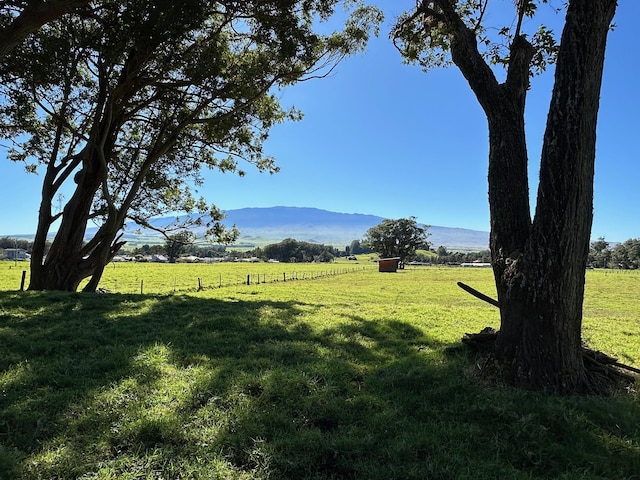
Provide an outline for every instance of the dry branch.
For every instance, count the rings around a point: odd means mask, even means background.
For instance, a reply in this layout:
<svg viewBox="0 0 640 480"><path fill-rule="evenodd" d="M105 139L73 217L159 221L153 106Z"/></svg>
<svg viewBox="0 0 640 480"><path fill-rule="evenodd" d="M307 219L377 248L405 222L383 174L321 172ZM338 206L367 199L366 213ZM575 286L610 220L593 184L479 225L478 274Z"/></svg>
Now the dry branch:
<svg viewBox="0 0 640 480"><path fill-rule="evenodd" d="M640 374L640 369L620 363L617 358L612 357L601 352L583 346L582 353L583 361L586 369L588 372L610 378L621 380L627 383L634 383L635 377L620 371L622 369ZM493 348L493 345L498 335L499 331L490 327L486 327L478 333L465 333L462 339L463 343L475 351L487 351ZM458 286L475 297L488 303L496 307L501 308L498 301L461 282L457 282Z"/></svg>

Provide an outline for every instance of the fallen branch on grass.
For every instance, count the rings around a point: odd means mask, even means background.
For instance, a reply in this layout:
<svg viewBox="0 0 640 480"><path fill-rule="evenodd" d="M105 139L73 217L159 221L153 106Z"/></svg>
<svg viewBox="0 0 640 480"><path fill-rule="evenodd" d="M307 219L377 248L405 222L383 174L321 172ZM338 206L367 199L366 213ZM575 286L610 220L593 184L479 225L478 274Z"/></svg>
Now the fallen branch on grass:
<svg viewBox="0 0 640 480"><path fill-rule="evenodd" d="M602 352L590 349L583 346L582 351L583 362L587 371L591 373L604 376L608 378L616 378L624 381L628 383L634 383L636 377L617 370L622 369L640 374L640 369L618 362L618 359L607 355ZM478 333L465 333L462 339L463 343L473 350L481 352L492 350L499 331L490 327L486 327ZM477 298L496 307L501 308L498 301L461 282L457 282L457 285L464 290Z"/></svg>

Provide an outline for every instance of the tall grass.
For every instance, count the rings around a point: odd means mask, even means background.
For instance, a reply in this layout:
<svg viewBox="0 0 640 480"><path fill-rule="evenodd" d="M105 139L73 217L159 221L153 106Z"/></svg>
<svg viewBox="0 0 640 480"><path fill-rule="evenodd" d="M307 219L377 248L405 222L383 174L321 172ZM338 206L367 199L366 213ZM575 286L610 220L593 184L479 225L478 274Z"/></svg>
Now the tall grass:
<svg viewBox="0 0 640 480"><path fill-rule="evenodd" d="M485 384L477 378L474 358L446 353L446 347L456 344L463 333L499 325L498 312L458 289L454 283L460 280L494 296L490 270L425 268L384 275L370 269L305 281L243 285L179 294L125 294L89 295L53 292L0 292L0 471L0 478L16 479L91 478L386 479L562 478L567 479L636 478L640 469L640 399L633 393L606 398L554 397ZM640 367L640 301L636 293L640 275L588 272L584 333L591 346L621 356L625 362Z"/></svg>

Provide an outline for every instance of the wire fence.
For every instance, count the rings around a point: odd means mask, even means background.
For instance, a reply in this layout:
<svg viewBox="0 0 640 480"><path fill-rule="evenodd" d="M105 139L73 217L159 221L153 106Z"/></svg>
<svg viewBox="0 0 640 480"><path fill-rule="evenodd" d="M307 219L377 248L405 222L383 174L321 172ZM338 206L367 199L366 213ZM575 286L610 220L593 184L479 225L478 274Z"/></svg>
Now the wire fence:
<svg viewBox="0 0 640 480"><path fill-rule="evenodd" d="M112 276L103 279L100 288L100 292L127 293L156 293L160 294L198 291L245 285L253 286L279 282L290 282L315 280L328 277L358 272L372 268L364 267L338 268L306 271L300 270L294 270L278 272L243 272L239 270L235 272L210 272L189 277L181 276L167 276L160 278L153 276L146 278L142 276L131 278Z"/></svg>
<svg viewBox="0 0 640 480"><path fill-rule="evenodd" d="M167 294L181 292L189 292L245 285L254 286L279 282L307 281L357 272L373 268L373 264L333 264L237 263L215 264L175 264L120 262L110 264L103 272L98 291L107 293ZM0 290L7 291L25 290L29 286L30 272L27 263L16 266L12 265L0 269ZM80 291L89 279L87 279L78 286ZM0 262L0 267L5 267L4 262Z"/></svg>

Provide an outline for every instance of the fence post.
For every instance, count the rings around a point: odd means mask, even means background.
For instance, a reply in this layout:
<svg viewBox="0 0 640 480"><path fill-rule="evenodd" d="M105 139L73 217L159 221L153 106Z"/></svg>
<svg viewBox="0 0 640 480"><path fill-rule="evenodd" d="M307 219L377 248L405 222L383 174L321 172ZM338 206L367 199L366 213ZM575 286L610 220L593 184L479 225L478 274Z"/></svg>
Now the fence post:
<svg viewBox="0 0 640 480"><path fill-rule="evenodd" d="M286 273L287 272L283 273L283 281L286 282Z"/></svg>
<svg viewBox="0 0 640 480"><path fill-rule="evenodd" d="M143 292L143 288L144 280L141 279L140 288L140 293L142 296Z"/></svg>
<svg viewBox="0 0 640 480"><path fill-rule="evenodd" d="M247 283L245 284L250 285L250 274L248 274L247 277Z"/></svg>
<svg viewBox="0 0 640 480"><path fill-rule="evenodd" d="M24 291L24 288L26 276L26 270L23 270L22 272L20 288L20 291Z"/></svg>
<svg viewBox="0 0 640 480"><path fill-rule="evenodd" d="M198 282L198 291L201 291L202 289L202 285L201 278L199 277L197 278Z"/></svg>

